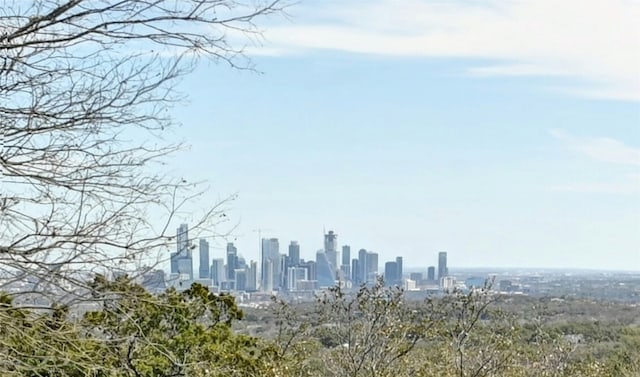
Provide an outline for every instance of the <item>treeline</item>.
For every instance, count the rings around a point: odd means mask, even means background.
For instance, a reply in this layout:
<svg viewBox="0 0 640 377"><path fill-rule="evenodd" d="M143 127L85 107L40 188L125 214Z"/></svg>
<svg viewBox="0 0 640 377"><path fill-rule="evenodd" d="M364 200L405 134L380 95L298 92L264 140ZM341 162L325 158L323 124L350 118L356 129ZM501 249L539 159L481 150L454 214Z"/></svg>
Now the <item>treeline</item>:
<svg viewBox="0 0 640 377"><path fill-rule="evenodd" d="M69 307L59 306L42 312L16 306L10 296L0 295L0 376L341 376L348 377L371 376L514 376L597 376L640 376L640 328L633 324L622 324L615 322L554 322L533 307L526 316L507 311L490 291L456 292L443 298L418 302L407 302L401 289L385 287L382 281L351 294L338 288L330 289L311 306L295 306L276 300L261 320L271 331L261 336L234 329L234 324L243 323L243 314L232 296L212 293L198 283L182 293L172 290L155 296L123 277L113 282L98 276L92 283L95 301L100 302L100 308L73 319Z"/></svg>

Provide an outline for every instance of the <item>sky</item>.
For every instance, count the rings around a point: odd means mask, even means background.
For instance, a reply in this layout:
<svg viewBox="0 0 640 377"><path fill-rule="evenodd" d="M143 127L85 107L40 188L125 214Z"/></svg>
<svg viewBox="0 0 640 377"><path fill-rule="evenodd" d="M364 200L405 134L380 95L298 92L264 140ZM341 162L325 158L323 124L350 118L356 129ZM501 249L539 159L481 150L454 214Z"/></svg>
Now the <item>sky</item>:
<svg viewBox="0 0 640 377"><path fill-rule="evenodd" d="M213 241L212 257L221 258L226 241L234 242L245 259L258 259L259 237L278 237L283 254L291 240L299 241L303 258L312 258L323 245L323 230L335 230L340 244L350 244L353 256L362 248L379 253L381 263L403 255L407 267L436 265L438 251L448 251L450 267L520 267L640 270L640 25L640 2L633 0L443 1L409 0L303 1L288 8L288 17L272 17L264 25L264 37L245 49L259 72L234 70L222 64L203 63L178 86L189 100L171 111L181 125L173 134L192 147L174 157L171 168L192 180L205 180L210 188L203 201L213 204L220 198L236 193L238 198L228 205L233 229L228 237Z"/></svg>

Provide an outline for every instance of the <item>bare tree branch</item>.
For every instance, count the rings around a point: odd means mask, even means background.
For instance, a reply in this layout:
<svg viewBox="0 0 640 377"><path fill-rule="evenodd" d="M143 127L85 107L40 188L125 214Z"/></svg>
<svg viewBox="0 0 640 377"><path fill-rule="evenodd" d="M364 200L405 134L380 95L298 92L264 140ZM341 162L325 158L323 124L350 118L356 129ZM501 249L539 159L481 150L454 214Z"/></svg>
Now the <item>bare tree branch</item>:
<svg viewBox="0 0 640 377"><path fill-rule="evenodd" d="M97 272L157 261L174 241L168 230L176 215L190 202L203 194L195 183L165 175L161 166L184 145L162 139L163 132L175 124L167 111L181 99L174 89L180 78L192 71L200 56L227 63L233 67L251 69L250 62L242 54L248 35L261 35L256 20L282 11L284 4L281 0L255 1L229 0L29 0L3 0L0 7L0 290L10 289L20 294L36 291L71 296L86 287L87 277ZM214 232L217 224L226 221L224 200L210 207L191 229Z"/></svg>

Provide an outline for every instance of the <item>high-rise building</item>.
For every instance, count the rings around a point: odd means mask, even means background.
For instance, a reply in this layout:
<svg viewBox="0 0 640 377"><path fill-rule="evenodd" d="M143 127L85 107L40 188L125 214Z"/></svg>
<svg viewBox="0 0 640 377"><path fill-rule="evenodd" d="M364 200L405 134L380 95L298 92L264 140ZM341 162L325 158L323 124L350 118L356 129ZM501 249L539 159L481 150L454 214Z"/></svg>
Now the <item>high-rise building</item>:
<svg viewBox="0 0 640 377"><path fill-rule="evenodd" d="M403 275L404 274L403 267L403 257L399 256L397 257L395 263L396 261L397 270L396 277L397 283L398 285L402 285Z"/></svg>
<svg viewBox="0 0 640 377"><path fill-rule="evenodd" d="M261 290L265 292L272 292L277 286L277 278L280 274L279 268L280 264L279 242L277 238L272 238L268 239L262 238L261 263Z"/></svg>
<svg viewBox="0 0 640 377"><path fill-rule="evenodd" d="M314 261L301 261L300 265L300 267L305 268L306 268L308 272L307 275L308 280L312 281L316 281L317 279L317 273L316 262Z"/></svg>
<svg viewBox="0 0 640 377"><path fill-rule="evenodd" d="M194 277L193 272L193 266L192 255L189 243L188 234L188 224L181 224L176 232L176 254L172 256L171 264L172 272L179 274L181 280L193 280Z"/></svg>
<svg viewBox="0 0 640 377"><path fill-rule="evenodd" d="M199 241L199 279L211 279L210 268L209 244L205 239L201 238Z"/></svg>
<svg viewBox="0 0 640 377"><path fill-rule="evenodd" d="M335 281L335 272L331 265L328 254L321 250L316 253L316 268L318 287L323 288L328 287L332 287L336 284Z"/></svg>
<svg viewBox="0 0 640 377"><path fill-rule="evenodd" d="M178 266L177 267L180 281L193 281L193 262L190 256L185 257L181 257L177 259Z"/></svg>
<svg viewBox="0 0 640 377"><path fill-rule="evenodd" d="M173 274L178 274L178 253L176 252L172 252L170 255L170 273Z"/></svg>
<svg viewBox="0 0 640 377"><path fill-rule="evenodd" d="M247 273L245 269L235 269L234 274L235 278L233 288L237 291L246 291L247 287Z"/></svg>
<svg viewBox="0 0 640 377"><path fill-rule="evenodd" d="M342 265L346 265L349 266L351 261L350 247L349 245L346 245L342 246Z"/></svg>
<svg viewBox="0 0 640 377"><path fill-rule="evenodd" d="M273 292L275 279L274 276L274 271L275 267L272 259L267 259L263 265L263 274L262 291L267 292Z"/></svg>
<svg viewBox="0 0 640 377"><path fill-rule="evenodd" d="M181 257L188 256L190 253L188 233L188 224L181 224L176 231L176 237L177 255Z"/></svg>
<svg viewBox="0 0 640 377"><path fill-rule="evenodd" d="M277 289L286 289L287 285L287 272L290 265L289 259L288 255L284 254L280 254L279 259L279 267L278 269L279 273L277 277Z"/></svg>
<svg viewBox="0 0 640 377"><path fill-rule="evenodd" d="M373 252L367 252L366 261L366 270L367 268L366 277L366 283L375 283L378 275L379 266L378 261L378 254Z"/></svg>
<svg viewBox="0 0 640 377"><path fill-rule="evenodd" d="M385 263L384 277L385 285L391 286L393 285L397 285L398 279L397 274L398 270L398 266L396 262L392 261L390 261Z"/></svg>
<svg viewBox="0 0 640 377"><path fill-rule="evenodd" d="M351 279L351 266L349 265L341 265L340 267L339 276L339 280L342 281L350 281Z"/></svg>
<svg viewBox="0 0 640 377"><path fill-rule="evenodd" d="M335 231L329 231L328 233L324 235L324 250L325 252L329 251L333 251L337 252L337 239L338 235L333 232Z"/></svg>
<svg viewBox="0 0 640 377"><path fill-rule="evenodd" d="M427 270L427 280L431 281L435 281L435 266L429 266Z"/></svg>
<svg viewBox="0 0 640 377"><path fill-rule="evenodd" d="M421 283L423 279L423 274L420 272L413 272L411 273L410 274L410 280L411 280L415 281L418 285L421 284Z"/></svg>
<svg viewBox="0 0 640 377"><path fill-rule="evenodd" d="M176 231L176 252L171 254L171 273L180 275L180 280L193 280L193 261L191 255L191 249L189 245L189 228L187 224L181 224Z"/></svg>
<svg viewBox="0 0 640 377"><path fill-rule="evenodd" d="M324 252L328 261L335 280L337 276L339 268L338 261L338 255L337 246L338 248L337 239L338 235L333 232L335 231L330 231L324 235Z"/></svg>
<svg viewBox="0 0 640 377"><path fill-rule="evenodd" d="M251 260L249 264L249 268L247 270L247 285L246 290L249 291L253 291L257 290L257 285L258 281L257 276L258 269L257 265L258 265L256 261Z"/></svg>
<svg viewBox="0 0 640 377"><path fill-rule="evenodd" d="M351 261L350 246L345 244L342 248L342 257L341 255L342 260L341 267L340 267L342 274L342 278L346 280L350 280L351 278Z"/></svg>
<svg viewBox="0 0 640 377"><path fill-rule="evenodd" d="M227 260L227 272L226 277L228 281L235 281L235 270L238 269L238 262L237 249L233 243L228 243L226 248Z"/></svg>
<svg viewBox="0 0 640 377"><path fill-rule="evenodd" d="M447 252L439 252L438 257L438 280L440 280L444 277L448 275L447 264Z"/></svg>
<svg viewBox="0 0 640 377"><path fill-rule="evenodd" d="M367 282L367 256L368 254L366 249L360 249L358 255L358 279L357 284L361 284Z"/></svg>
<svg viewBox="0 0 640 377"><path fill-rule="evenodd" d="M356 285L362 284L362 280L360 276L359 259L354 258L351 262L351 278L352 282Z"/></svg>
<svg viewBox="0 0 640 377"><path fill-rule="evenodd" d="M290 265L296 267L300 265L300 246L297 241L291 241L288 250L289 261Z"/></svg>
<svg viewBox="0 0 640 377"><path fill-rule="evenodd" d="M237 253L236 262L236 269L247 269L248 267L245 258L238 254Z"/></svg>
<svg viewBox="0 0 640 377"><path fill-rule="evenodd" d="M289 291L295 291L299 290L299 286L298 282L304 280L308 280L308 269L301 267L289 267L287 271L288 271L287 276L288 274L287 281L288 282L287 289Z"/></svg>
<svg viewBox="0 0 640 377"><path fill-rule="evenodd" d="M224 268L224 260L221 258L217 259L213 259L212 261L210 273L211 273L211 278L214 286L220 287L222 283L225 279Z"/></svg>

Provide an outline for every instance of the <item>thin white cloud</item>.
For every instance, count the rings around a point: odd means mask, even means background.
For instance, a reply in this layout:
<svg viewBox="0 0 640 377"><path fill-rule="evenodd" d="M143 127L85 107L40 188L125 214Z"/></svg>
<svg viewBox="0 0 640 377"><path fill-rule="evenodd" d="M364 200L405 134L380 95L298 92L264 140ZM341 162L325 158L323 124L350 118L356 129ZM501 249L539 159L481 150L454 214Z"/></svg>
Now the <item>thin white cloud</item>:
<svg viewBox="0 0 640 377"><path fill-rule="evenodd" d="M298 53L316 49L328 49L371 54L399 56L450 57L492 59L503 63L470 69L470 73L477 75L561 75L586 81L574 91L579 94L599 97L640 100L640 2L629 0L546 0L526 1L522 0L452 1L403 0L328 1L315 2L300 10L290 25L269 27L265 34L269 47L281 52Z"/></svg>
<svg viewBox="0 0 640 377"><path fill-rule="evenodd" d="M556 76L565 75L566 73L560 71L556 71L540 66L529 64L506 64L502 65L493 65L469 68L468 72L473 75L482 77L485 76Z"/></svg>
<svg viewBox="0 0 640 377"><path fill-rule="evenodd" d="M563 130L559 130L555 129L550 131L551 136L564 143L567 148L594 161L620 165L636 169L640 166L640 149L629 146L618 140L604 137L592 138L582 138L574 136ZM556 185L549 188L553 191L583 193L599 193L622 194L636 193L640 192L640 171L636 170L635 172L625 174L620 176L613 182L582 182Z"/></svg>
<svg viewBox="0 0 640 377"><path fill-rule="evenodd" d="M616 183L577 183L552 186L551 191L561 192L578 193L616 194L632 194L640 191L640 180L634 180L630 179L628 182Z"/></svg>
<svg viewBox="0 0 640 377"><path fill-rule="evenodd" d="M566 143L567 147L572 150L588 156L594 160L619 164L640 166L640 148L636 148L626 145L622 142L614 139L604 137L594 138L581 138L573 136L565 131L556 129L549 131L553 137Z"/></svg>

